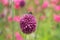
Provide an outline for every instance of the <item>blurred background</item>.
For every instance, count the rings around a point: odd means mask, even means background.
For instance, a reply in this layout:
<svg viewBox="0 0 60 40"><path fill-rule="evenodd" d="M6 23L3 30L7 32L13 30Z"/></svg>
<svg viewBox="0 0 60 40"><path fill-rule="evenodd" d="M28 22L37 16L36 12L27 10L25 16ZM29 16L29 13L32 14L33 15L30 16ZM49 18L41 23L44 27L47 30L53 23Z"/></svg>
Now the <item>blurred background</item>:
<svg viewBox="0 0 60 40"><path fill-rule="evenodd" d="M60 0L0 0L0 40L60 40ZM23 15L28 14L29 14L29 13L33 15L36 19L36 27L35 32L29 33L31 34L26 34L21 30L20 25L20 19Z"/></svg>

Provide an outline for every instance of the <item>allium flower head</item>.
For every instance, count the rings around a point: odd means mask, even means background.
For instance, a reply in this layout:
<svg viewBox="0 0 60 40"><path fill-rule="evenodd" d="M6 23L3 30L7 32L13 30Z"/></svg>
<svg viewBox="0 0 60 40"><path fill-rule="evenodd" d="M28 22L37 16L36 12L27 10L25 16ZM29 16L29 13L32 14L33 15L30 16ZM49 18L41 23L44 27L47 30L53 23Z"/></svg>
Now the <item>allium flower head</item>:
<svg viewBox="0 0 60 40"><path fill-rule="evenodd" d="M23 0L21 1L20 2L20 7L24 7L25 5L25 1Z"/></svg>
<svg viewBox="0 0 60 40"><path fill-rule="evenodd" d="M20 20L20 26L23 33L28 34L29 34L35 31L36 27L36 21L35 17L31 14L25 14Z"/></svg>

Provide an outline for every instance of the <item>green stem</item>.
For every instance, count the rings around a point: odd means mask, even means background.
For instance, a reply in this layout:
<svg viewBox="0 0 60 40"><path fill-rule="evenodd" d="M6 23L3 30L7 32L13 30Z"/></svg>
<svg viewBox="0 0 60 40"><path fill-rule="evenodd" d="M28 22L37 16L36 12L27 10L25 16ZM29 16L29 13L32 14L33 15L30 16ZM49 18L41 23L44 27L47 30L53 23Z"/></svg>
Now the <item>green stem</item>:
<svg viewBox="0 0 60 40"><path fill-rule="evenodd" d="M26 38L26 40L30 40L30 35L27 35Z"/></svg>
<svg viewBox="0 0 60 40"><path fill-rule="evenodd" d="M15 40L14 34L14 30L15 24L14 26L14 21L12 21L12 40ZM13 1L11 0L12 4L11 3L12 15L12 19L14 17L15 13L13 3Z"/></svg>

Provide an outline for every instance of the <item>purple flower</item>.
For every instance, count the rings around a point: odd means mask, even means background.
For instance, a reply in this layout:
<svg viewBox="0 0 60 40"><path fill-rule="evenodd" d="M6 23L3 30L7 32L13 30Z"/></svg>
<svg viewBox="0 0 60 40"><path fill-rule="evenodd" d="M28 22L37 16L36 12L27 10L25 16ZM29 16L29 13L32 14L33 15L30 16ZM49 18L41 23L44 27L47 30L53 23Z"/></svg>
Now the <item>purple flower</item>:
<svg viewBox="0 0 60 40"><path fill-rule="evenodd" d="M21 1L20 2L20 7L24 7L25 5L25 1L23 0Z"/></svg>
<svg viewBox="0 0 60 40"><path fill-rule="evenodd" d="M28 34L29 34L35 31L36 27L36 21L35 17L31 14L25 14L22 18L21 16L20 22L20 26L23 33Z"/></svg>

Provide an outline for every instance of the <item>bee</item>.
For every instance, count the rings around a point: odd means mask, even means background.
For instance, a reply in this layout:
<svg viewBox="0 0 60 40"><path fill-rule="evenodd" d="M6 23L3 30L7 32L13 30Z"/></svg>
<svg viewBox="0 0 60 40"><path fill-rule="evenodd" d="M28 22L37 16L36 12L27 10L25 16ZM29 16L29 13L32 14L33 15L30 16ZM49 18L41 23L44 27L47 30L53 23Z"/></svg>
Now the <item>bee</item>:
<svg viewBox="0 0 60 40"><path fill-rule="evenodd" d="M29 12L29 14L32 14L32 12Z"/></svg>

